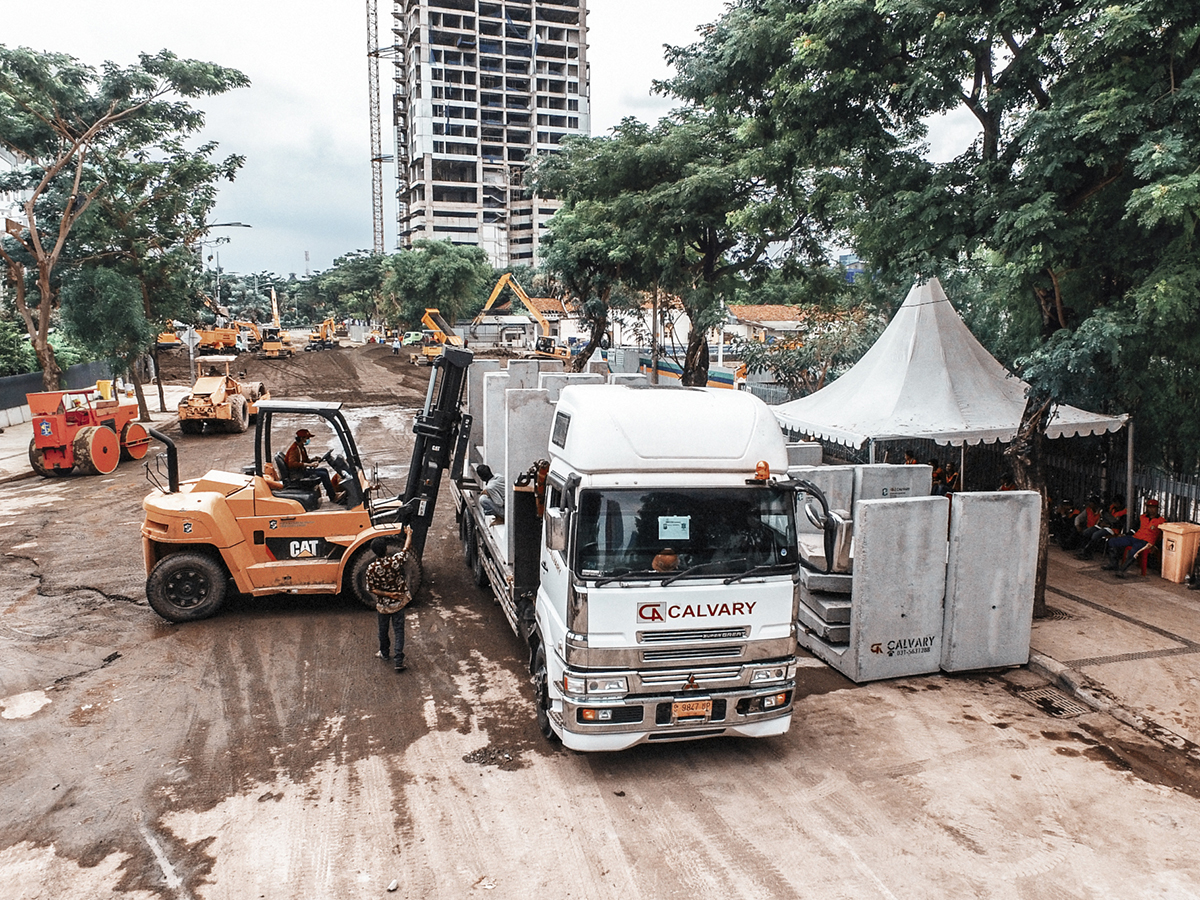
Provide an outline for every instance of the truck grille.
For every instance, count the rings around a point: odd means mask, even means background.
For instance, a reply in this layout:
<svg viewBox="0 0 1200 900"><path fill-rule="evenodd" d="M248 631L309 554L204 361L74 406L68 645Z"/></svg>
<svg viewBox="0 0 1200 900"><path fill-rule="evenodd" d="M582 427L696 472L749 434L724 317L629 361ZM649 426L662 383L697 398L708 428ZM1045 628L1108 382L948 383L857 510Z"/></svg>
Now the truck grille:
<svg viewBox="0 0 1200 900"><path fill-rule="evenodd" d="M714 684L724 682L736 682L741 676L741 666L712 669L705 669L698 673L689 670L649 673L642 673L641 680L643 687L648 689L653 688L670 690L674 691L682 688L684 684L688 683L690 677L694 677L696 684Z"/></svg>
<svg viewBox="0 0 1200 900"><path fill-rule="evenodd" d="M740 640L748 637L748 628L743 627L729 629L683 630L656 631L638 632L637 638L640 643L690 642L699 641L717 641Z"/></svg>
<svg viewBox="0 0 1200 900"><path fill-rule="evenodd" d="M677 648L643 651L642 656L645 662L684 661L702 659L740 658L743 654L743 648L739 646L717 646L715 647L687 648Z"/></svg>

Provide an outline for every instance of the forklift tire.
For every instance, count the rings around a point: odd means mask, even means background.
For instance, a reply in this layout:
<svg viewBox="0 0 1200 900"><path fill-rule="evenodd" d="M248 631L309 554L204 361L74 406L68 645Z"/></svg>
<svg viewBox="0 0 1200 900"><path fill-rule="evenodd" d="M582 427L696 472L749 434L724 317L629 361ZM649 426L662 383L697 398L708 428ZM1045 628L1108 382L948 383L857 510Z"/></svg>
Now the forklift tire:
<svg viewBox="0 0 1200 900"><path fill-rule="evenodd" d="M356 556L349 570L348 585L350 593L371 610L376 608L376 597L366 588L366 571L370 564L379 559L368 545ZM407 559L404 578L413 602L417 600L423 584L423 566L421 561L415 554L409 553Z"/></svg>
<svg viewBox="0 0 1200 900"><path fill-rule="evenodd" d="M31 438L29 448L29 458L31 466L36 473L43 477L57 477L69 474L73 466L64 468L45 465L44 450L36 446L36 438Z"/></svg>
<svg viewBox="0 0 1200 900"><path fill-rule="evenodd" d="M559 739L551 724L550 717L551 700L550 699L548 673L544 648L539 644L535 654L532 679L535 693L536 716L539 729L546 740L551 743L557 743Z"/></svg>
<svg viewBox="0 0 1200 900"><path fill-rule="evenodd" d="M147 580L146 591L150 606L163 618L172 622L185 622L207 618L217 613L224 601L228 576L222 564L208 554L192 551L182 551L167 555L156 564Z"/></svg>
<svg viewBox="0 0 1200 900"><path fill-rule="evenodd" d="M203 433L203 420L187 419L180 418L179 423L181 433L187 435L197 435Z"/></svg>
<svg viewBox="0 0 1200 900"><path fill-rule="evenodd" d="M248 402L245 397L236 393L229 398L230 406L230 416L226 428L229 433L243 433L247 430L249 422Z"/></svg>

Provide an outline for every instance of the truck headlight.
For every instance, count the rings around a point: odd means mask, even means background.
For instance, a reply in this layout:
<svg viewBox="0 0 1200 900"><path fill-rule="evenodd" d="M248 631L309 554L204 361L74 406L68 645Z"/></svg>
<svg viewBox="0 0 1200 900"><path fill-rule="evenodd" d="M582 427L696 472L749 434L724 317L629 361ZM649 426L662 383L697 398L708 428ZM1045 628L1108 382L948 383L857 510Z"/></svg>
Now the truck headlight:
<svg viewBox="0 0 1200 900"><path fill-rule="evenodd" d="M751 684L756 684L777 681L781 681L786 679L788 670L788 666L775 666L767 668L761 668L754 671L751 678Z"/></svg>
<svg viewBox="0 0 1200 900"><path fill-rule="evenodd" d="M565 674L563 678L563 684L564 692L570 695L590 695L621 694L627 692L627 679L623 677L610 677L588 678Z"/></svg>

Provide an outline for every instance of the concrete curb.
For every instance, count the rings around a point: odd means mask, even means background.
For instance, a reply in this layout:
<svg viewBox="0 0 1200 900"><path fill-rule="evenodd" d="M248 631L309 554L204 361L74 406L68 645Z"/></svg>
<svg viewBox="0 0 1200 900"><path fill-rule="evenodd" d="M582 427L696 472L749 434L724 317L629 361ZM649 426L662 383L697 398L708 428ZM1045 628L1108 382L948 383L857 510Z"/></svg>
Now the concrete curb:
<svg viewBox="0 0 1200 900"><path fill-rule="evenodd" d="M1200 762L1200 746L1121 704L1099 685L1085 675L1045 655L1031 652L1028 666L1030 670L1046 678L1057 687L1095 711L1106 714L1136 731L1172 750L1181 752L1195 762Z"/></svg>

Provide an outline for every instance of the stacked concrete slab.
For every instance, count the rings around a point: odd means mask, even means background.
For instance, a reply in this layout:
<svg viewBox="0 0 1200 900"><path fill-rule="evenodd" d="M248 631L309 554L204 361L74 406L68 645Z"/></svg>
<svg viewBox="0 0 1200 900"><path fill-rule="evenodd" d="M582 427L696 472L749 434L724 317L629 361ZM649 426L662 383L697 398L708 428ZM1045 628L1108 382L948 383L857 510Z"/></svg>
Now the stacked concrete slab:
<svg viewBox="0 0 1200 900"><path fill-rule="evenodd" d="M832 508L852 509L854 532L851 572L838 575L802 569L797 586L799 644L856 682L937 672L970 670L1022 664L1028 660L1040 501L1036 493L958 494L952 499L929 496L930 467L871 465L790 469L792 475L816 484L826 494ZM803 515L798 516L802 556L819 569L825 568L821 534Z"/></svg>

